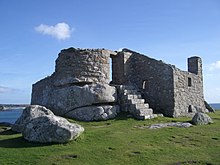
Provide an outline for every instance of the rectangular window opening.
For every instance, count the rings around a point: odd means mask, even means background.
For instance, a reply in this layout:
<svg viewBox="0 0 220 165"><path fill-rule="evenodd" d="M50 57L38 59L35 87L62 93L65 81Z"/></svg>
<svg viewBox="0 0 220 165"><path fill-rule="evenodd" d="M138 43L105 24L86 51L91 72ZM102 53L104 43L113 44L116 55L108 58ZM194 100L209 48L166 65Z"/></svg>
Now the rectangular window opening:
<svg viewBox="0 0 220 165"><path fill-rule="evenodd" d="M192 85L192 80L189 76L188 78L188 87L191 87Z"/></svg>

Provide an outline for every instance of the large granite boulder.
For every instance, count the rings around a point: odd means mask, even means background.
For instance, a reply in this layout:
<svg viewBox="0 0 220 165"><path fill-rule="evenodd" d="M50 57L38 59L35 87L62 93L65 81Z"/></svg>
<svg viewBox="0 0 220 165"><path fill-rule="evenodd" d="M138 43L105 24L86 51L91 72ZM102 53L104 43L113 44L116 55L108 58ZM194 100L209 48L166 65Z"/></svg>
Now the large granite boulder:
<svg viewBox="0 0 220 165"><path fill-rule="evenodd" d="M83 83L83 82L78 83L74 83L70 85L53 86L53 87L49 86L45 86L44 89L41 94L38 94L36 87L33 89L32 98L32 104L39 104L47 107L52 110L54 114L61 116L68 117L70 117L69 113L72 112L71 113L75 110L77 110L76 114L77 113L81 110L85 110L89 109L84 107L90 107L97 104L100 104L104 106L108 106L113 103L117 103L117 93L116 88L107 84L102 84L98 83L94 84L84 84ZM73 114L71 118L75 119ZM82 87L78 84L83 84ZM97 112L96 109L93 113ZM94 118L95 120L98 118ZM91 109L90 112L92 111Z"/></svg>
<svg viewBox="0 0 220 165"><path fill-rule="evenodd" d="M12 125L12 130L17 132L21 132L24 138L29 141L33 142L50 143L48 142L60 143L64 143L76 138L85 130L82 126L68 122L65 118L59 117L54 115L53 112L46 108L42 106L38 105L32 105L24 109L22 114L15 123L16 124Z"/></svg>
<svg viewBox="0 0 220 165"><path fill-rule="evenodd" d="M66 116L65 114L74 109L87 106L90 106L94 104L101 104L105 103L106 104L116 102L117 98L116 90L115 87L112 87L107 84L90 84L92 85L76 86L71 86L62 88L54 89L49 98L44 98L49 100L48 101L47 106L48 107L57 115L64 116Z"/></svg>
<svg viewBox="0 0 220 165"><path fill-rule="evenodd" d="M193 117L192 120L192 124L197 125L202 125L209 124L213 123L213 120L206 114L201 112L197 112Z"/></svg>
<svg viewBox="0 0 220 165"><path fill-rule="evenodd" d="M22 114L12 126L12 130L16 132L21 132L23 131L26 124L31 120L38 117L48 115L54 115L53 112L46 108L42 106L38 105L31 105L24 109Z"/></svg>
<svg viewBox="0 0 220 165"><path fill-rule="evenodd" d="M67 116L69 118L73 118L78 120L87 121L93 121L104 120L111 119L115 117L119 111L119 106L117 105L113 105L115 106L107 105L103 106L99 105L101 106L91 106L78 108L72 111L68 112L65 116Z"/></svg>
<svg viewBox="0 0 220 165"><path fill-rule="evenodd" d="M22 132L23 137L27 140L31 142L35 142L46 143L50 142L57 143L65 143L69 141L70 140L76 139L84 130L84 128L77 124L70 123L65 119L61 117L58 117L54 115L48 115L46 116L41 116L33 119L28 122L24 128Z"/></svg>

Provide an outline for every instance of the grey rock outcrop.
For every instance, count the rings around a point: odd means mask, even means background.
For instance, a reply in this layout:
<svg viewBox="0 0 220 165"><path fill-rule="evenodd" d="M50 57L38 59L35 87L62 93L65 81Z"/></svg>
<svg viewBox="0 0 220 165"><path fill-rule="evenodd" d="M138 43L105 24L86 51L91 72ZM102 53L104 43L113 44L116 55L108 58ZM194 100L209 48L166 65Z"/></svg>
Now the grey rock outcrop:
<svg viewBox="0 0 220 165"><path fill-rule="evenodd" d="M49 143L53 142L54 143L65 143L69 141L77 138L84 130L84 128L77 124L74 124L70 123L65 119L64 118L53 115L49 115L45 116L41 116L33 119L27 123L22 132L23 137L27 140L31 142Z"/></svg>
<svg viewBox="0 0 220 165"><path fill-rule="evenodd" d="M85 130L82 126L68 122L65 118L59 117L54 115L53 112L46 108L42 106L38 105L32 105L24 109L22 114L15 123L16 124L12 125L12 130L17 132L21 132L24 138L29 141L34 142L48 143L52 142L57 143L64 143L76 138Z"/></svg>
<svg viewBox="0 0 220 165"><path fill-rule="evenodd" d="M49 93L49 97L47 96L43 98L45 105L51 109L57 115L63 116L70 111L72 111L77 108L88 106L90 106L94 104L107 104L112 102L116 102L117 98L116 89L106 84L93 84L89 85L85 85L81 87L79 86L75 86L65 87L58 89L52 89Z"/></svg>
<svg viewBox="0 0 220 165"><path fill-rule="evenodd" d="M78 108L72 111L68 112L65 116L67 116L69 118L73 118L78 120L87 121L91 121L95 120L96 121L101 120L105 120L110 119L116 117L117 114L119 110L119 106L115 105L114 106L108 105L104 106L91 106Z"/></svg>
<svg viewBox="0 0 220 165"><path fill-rule="evenodd" d="M213 123L213 121L207 114L200 112L199 112L195 114L192 119L192 123L195 125L202 125L209 124Z"/></svg>
<svg viewBox="0 0 220 165"><path fill-rule="evenodd" d="M54 115L53 112L52 112L48 109L42 106L38 105L31 105L24 109L22 114L12 126L12 130L16 132L21 132L25 129L24 128L28 122L35 118L42 116L50 115Z"/></svg>
<svg viewBox="0 0 220 165"><path fill-rule="evenodd" d="M117 92L115 87L107 84L109 81L110 75L110 69L109 60L110 54L114 53L114 52L102 49L78 49L70 48L61 51L58 58L56 62L55 72L50 76L34 84L32 89L32 93L31 104L41 105L46 107L52 110L54 114L65 117L69 117L80 120L92 121L93 120L105 120L116 116L116 112L117 106L111 106L117 104ZM101 106L104 112L99 111ZM88 115L84 112L79 111L85 111L89 113ZM86 116L79 115L84 113ZM104 108L106 107L112 107L110 108Z"/></svg>
<svg viewBox="0 0 220 165"><path fill-rule="evenodd" d="M107 84L102 84L96 83L98 84L91 84L89 85L87 84L83 86L76 86L76 85L60 88L54 88L44 92L48 92L47 96L46 94L41 96L43 97L41 101L37 98L38 100L32 102L37 103L46 106L52 110L53 110L54 114L61 116L68 117L72 116L75 120L76 119L83 120L83 118L74 118L73 116L75 115L68 115L71 113L75 114L74 113L73 111L78 111L75 113L79 113L79 111L87 110L89 107L93 107L94 105L98 105L107 106L111 103L115 103L117 100L117 92L115 88L115 87L110 86ZM97 120L97 118L92 119L92 118L89 120ZM98 111L91 112L91 110L89 112L94 113ZM84 112L81 113L85 114ZM104 119L108 119L108 116L107 118Z"/></svg>

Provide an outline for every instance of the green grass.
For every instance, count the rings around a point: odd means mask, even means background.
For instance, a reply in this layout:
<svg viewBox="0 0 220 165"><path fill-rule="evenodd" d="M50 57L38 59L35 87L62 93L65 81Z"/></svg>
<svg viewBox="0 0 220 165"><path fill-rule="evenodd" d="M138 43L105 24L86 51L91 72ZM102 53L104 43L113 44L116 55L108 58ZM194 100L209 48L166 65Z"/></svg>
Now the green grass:
<svg viewBox="0 0 220 165"><path fill-rule="evenodd" d="M220 111L208 114L214 119L214 124L201 126L194 126L190 128L180 128L172 127L153 130L145 129L141 129L135 126L142 126L159 123L159 122L186 121L190 120L190 118L162 118L162 117L150 120L140 121L130 118L126 118L122 115L113 120L97 122L77 122L85 128L85 132L76 141L72 141L66 144L46 144L30 143L24 140L21 136L21 134L15 134L11 131L3 131L3 127L0 128L0 164L2 165L6 164L25 165L31 164L48 165L63 165L67 164L82 165L124 165L180 165L185 164L216 165L220 165Z"/></svg>

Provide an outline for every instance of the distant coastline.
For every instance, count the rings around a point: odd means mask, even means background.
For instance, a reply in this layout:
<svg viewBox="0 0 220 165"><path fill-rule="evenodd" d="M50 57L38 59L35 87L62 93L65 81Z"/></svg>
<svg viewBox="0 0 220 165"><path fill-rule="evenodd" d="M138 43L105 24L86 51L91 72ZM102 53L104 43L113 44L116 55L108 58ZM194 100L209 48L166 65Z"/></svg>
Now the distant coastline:
<svg viewBox="0 0 220 165"><path fill-rule="evenodd" d="M216 110L220 110L220 103L210 103L209 105Z"/></svg>
<svg viewBox="0 0 220 165"><path fill-rule="evenodd" d="M24 107L20 106L21 107L13 107L10 109L9 107L5 107L7 108L3 110L0 110L0 125L4 125L8 123L12 124L16 123L15 122L19 117L22 114Z"/></svg>
<svg viewBox="0 0 220 165"><path fill-rule="evenodd" d="M22 108L27 108L25 107L29 106L29 104L0 104L0 111L3 111L11 109Z"/></svg>

